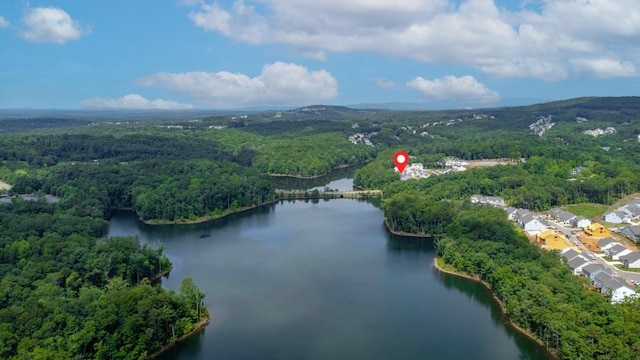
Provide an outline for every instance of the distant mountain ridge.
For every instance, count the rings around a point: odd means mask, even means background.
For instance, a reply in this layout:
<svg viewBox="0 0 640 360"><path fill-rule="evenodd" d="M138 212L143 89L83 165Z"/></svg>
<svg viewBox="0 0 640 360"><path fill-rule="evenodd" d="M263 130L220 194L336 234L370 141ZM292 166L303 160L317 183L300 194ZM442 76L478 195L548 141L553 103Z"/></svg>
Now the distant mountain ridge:
<svg viewBox="0 0 640 360"><path fill-rule="evenodd" d="M556 121L574 121L578 117L595 120L623 122L640 119L640 96L625 96L623 97L584 97L519 106L465 109L432 110L421 108L428 104L412 103L357 104L352 106L316 104L289 109L275 110L215 110L201 109L179 110L108 110L8 109L0 110L0 132L6 132L44 128L59 128L88 125L95 122L167 121L183 121L195 119L234 117L244 115L264 121L300 121L313 120L317 121L330 120L336 121L348 119L356 121L363 119L372 119L381 114L391 115L395 113L408 112L415 114L423 112L438 116L461 116L465 114L481 113L493 115L503 127L520 126L534 122L538 117L552 115Z"/></svg>

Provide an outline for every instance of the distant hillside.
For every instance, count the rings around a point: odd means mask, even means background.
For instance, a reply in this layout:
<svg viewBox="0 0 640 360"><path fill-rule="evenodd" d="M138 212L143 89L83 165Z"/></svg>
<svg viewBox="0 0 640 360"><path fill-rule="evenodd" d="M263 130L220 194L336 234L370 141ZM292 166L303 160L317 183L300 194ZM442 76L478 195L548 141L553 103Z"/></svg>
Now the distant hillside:
<svg viewBox="0 0 640 360"><path fill-rule="evenodd" d="M456 118L481 114L494 116L494 121L483 120L476 123L483 128L490 129L500 128L524 129L540 118L552 115L554 122L575 121L578 117L593 121L621 123L640 119L640 97L630 96L628 97L586 97L521 106L474 109L426 110L419 108L425 104L409 103L361 104L357 108L331 105L313 105L287 110L266 110L253 112L246 110L181 110L177 111L125 110L0 110L0 132L14 132L35 129L58 128L85 126L91 123L138 121L167 121L194 126L189 120L202 119L202 126L219 125L233 127L243 127L250 124L259 133L271 133L267 128L274 122L315 122L314 127L319 127L318 122L326 121L341 122L371 122L416 119ZM375 109L376 105L391 108L396 107L405 109Z"/></svg>

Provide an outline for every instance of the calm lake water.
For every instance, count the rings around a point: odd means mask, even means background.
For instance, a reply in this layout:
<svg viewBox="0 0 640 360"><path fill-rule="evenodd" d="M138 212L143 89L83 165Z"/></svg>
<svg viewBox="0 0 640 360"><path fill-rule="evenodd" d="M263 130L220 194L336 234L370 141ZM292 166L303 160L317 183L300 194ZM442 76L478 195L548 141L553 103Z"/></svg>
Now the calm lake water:
<svg viewBox="0 0 640 360"><path fill-rule="evenodd" d="M344 191L349 191L353 190L353 176L358 167L352 166L354 167L343 168L334 170L329 174L317 178L309 179L303 179L292 177L274 177L273 179L277 189L288 190L310 190L317 189L322 192L327 187L333 190Z"/></svg>
<svg viewBox="0 0 640 360"><path fill-rule="evenodd" d="M204 331L164 354L161 359L535 359L547 359L544 351L532 341L505 326L498 307L492 301L489 293L481 284L437 272L432 265L435 254L431 240L392 236L383 226L383 212L370 202L346 199L285 202L273 204L205 224L172 226L149 226L137 222L133 212L119 212L112 218L110 236L137 235L142 242L166 244L165 251L174 265L170 277L162 282L167 287L177 291L181 278L191 276L206 294L205 303L212 312L212 321Z"/></svg>

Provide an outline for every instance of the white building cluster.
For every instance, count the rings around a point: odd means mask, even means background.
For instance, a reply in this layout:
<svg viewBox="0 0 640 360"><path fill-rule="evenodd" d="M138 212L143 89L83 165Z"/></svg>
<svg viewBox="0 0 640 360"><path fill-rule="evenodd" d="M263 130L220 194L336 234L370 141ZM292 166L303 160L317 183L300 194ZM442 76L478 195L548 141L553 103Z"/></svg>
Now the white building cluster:
<svg viewBox="0 0 640 360"><path fill-rule="evenodd" d="M554 122L551 122L553 115L549 115L547 116L542 116L535 122L529 125L530 130L535 134L540 136L547 130L552 128L555 124Z"/></svg>
<svg viewBox="0 0 640 360"><path fill-rule="evenodd" d="M608 135L615 134L617 130L613 127L606 127L605 129L597 128L593 130L587 130L583 131L583 134L595 137Z"/></svg>

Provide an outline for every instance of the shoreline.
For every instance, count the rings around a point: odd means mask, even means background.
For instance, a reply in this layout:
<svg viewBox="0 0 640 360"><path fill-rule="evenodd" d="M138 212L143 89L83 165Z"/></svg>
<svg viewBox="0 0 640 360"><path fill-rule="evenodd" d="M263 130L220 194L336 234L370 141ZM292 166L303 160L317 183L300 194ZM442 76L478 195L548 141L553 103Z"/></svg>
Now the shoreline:
<svg viewBox="0 0 640 360"><path fill-rule="evenodd" d="M210 315L208 314L205 318L198 322L192 330L186 334L183 335L174 342L168 345L164 345L158 350L145 358L148 360L154 359L156 358L165 352L181 342L203 330L210 322Z"/></svg>
<svg viewBox="0 0 640 360"><path fill-rule="evenodd" d="M433 267L442 273L463 278L481 283L491 294L492 299L498 304L502 314L506 321L506 324L516 331L529 338L534 341L543 348L551 358L556 360L560 358L556 354L551 352L540 339L523 328L513 322L506 313L506 310L502 301L497 296L489 284L483 280L478 275L474 276L454 270L445 269L438 264L438 260L444 261L436 255L433 262Z"/></svg>
<svg viewBox="0 0 640 360"><path fill-rule="evenodd" d="M188 219L169 221L171 220L145 220L139 219L142 223L149 225L183 225L204 223L206 222L223 218L233 214L239 213L259 207L265 205L271 204L285 199L277 199L270 200L257 204L245 207L240 208L236 210L225 210L222 214L213 216L207 216L199 217L195 219L191 220L186 220Z"/></svg>
<svg viewBox="0 0 640 360"><path fill-rule="evenodd" d="M427 238L432 238L437 237L437 235L424 233L421 234L417 233L411 233L400 231L393 230L389 224L386 217L385 217L383 223L384 221L385 226L389 232L395 235L408 237Z"/></svg>

